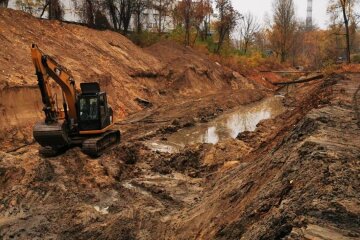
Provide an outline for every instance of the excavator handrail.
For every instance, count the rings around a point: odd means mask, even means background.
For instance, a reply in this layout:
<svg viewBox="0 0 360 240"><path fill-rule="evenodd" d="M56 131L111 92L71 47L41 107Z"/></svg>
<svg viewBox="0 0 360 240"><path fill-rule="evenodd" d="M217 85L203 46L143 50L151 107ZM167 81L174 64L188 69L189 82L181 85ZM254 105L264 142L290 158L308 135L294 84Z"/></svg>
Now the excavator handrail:
<svg viewBox="0 0 360 240"><path fill-rule="evenodd" d="M38 82L41 93L44 105L44 110L46 117L46 122L56 122L58 119L58 113L56 109L55 102L52 96L50 87L49 78L52 78L61 88L65 96L66 102L64 105L64 109L67 120L73 121L75 123L77 122L76 99L77 99L76 88L74 79L69 70L63 66L59 64L51 57L45 54L40 50L36 44L32 44L31 53L33 62L36 70L36 74L38 78ZM68 106L68 112L66 111Z"/></svg>

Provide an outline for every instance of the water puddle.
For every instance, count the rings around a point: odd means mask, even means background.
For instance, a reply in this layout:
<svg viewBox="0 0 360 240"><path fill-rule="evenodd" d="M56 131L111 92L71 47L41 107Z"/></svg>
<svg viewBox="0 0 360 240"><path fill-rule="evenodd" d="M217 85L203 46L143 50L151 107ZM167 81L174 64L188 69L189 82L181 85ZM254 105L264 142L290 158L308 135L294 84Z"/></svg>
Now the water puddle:
<svg viewBox="0 0 360 240"><path fill-rule="evenodd" d="M202 123L190 128L182 129L175 133L168 136L168 141L153 141L147 144L150 149L161 152L174 152L188 145L199 143L208 143L215 144L223 139L236 138L239 133L246 131L254 131L258 123L262 120L272 118L282 113L285 109L282 103L282 96L274 96L265 99L259 102L240 107L230 112L224 114L210 122L206 123Z"/></svg>

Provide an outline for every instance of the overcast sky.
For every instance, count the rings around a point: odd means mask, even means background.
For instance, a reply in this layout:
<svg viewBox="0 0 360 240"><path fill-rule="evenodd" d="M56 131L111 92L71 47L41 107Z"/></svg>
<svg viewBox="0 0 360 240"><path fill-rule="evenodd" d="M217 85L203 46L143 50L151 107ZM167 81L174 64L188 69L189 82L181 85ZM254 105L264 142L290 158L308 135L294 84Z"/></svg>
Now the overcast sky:
<svg viewBox="0 0 360 240"><path fill-rule="evenodd" d="M249 11L256 15L260 22L264 22L264 16L267 14L270 18L272 15L272 9L273 0L232 0L234 6L240 13L244 13ZM329 0L313 0L313 23L322 28L326 28L328 24L329 17L326 13L327 4ZM307 0L294 0L296 13L297 17L304 20L306 19L307 9Z"/></svg>

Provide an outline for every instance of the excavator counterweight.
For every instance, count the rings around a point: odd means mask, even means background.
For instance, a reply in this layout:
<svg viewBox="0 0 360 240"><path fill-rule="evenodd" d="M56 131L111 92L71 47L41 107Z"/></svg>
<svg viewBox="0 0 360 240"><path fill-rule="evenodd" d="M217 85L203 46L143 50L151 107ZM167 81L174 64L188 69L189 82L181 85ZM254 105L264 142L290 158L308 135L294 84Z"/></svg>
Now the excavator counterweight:
<svg viewBox="0 0 360 240"><path fill-rule="evenodd" d="M34 138L44 149L40 152L46 155L54 155L63 151L72 146L82 146L82 151L87 154L93 157L98 157L109 147L120 142L120 131L114 129L113 118L113 110L107 101L107 97L106 93L101 91L98 83L94 82L80 84L81 89L79 91L75 85L75 81L69 70L59 64L51 57L42 53L34 43L31 49L31 55L35 68L43 104L44 104L43 110L45 114L45 120L36 124L33 129L33 134ZM53 79L60 87L62 91L63 99L62 109L57 108L56 99L52 94L52 90L49 79Z"/></svg>

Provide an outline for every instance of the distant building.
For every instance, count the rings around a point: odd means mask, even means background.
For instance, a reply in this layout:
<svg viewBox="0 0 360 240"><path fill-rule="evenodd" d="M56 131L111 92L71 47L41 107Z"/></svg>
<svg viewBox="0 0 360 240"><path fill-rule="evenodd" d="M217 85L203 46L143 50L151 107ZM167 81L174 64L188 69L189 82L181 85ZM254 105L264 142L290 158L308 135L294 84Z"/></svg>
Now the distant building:
<svg viewBox="0 0 360 240"><path fill-rule="evenodd" d="M140 18L141 20L141 26L142 30L147 30L153 32L157 32L159 27L159 12L153 8L147 8L149 9L145 9ZM171 15L172 12L180 0L174 0L174 1L170 6L167 12L167 14L162 17L161 30L163 32L169 32L175 29L175 24ZM137 16L133 13L130 25L130 30L135 31L136 31L137 27Z"/></svg>
<svg viewBox="0 0 360 240"><path fill-rule="evenodd" d="M140 19L141 19L141 26L142 30L146 30L152 32L157 32L159 27L159 14L157 10L149 8L149 9L144 10ZM169 32L173 30L174 30L175 26L172 16L167 15L167 16L162 17L162 28L161 32ZM137 18L134 13L131 18L130 29L132 31L136 31L137 27Z"/></svg>
<svg viewBox="0 0 360 240"><path fill-rule="evenodd" d="M141 20L141 29L153 32L157 32L159 27L159 15L158 11L153 8L149 8L144 10L140 18ZM64 5L64 20L74 22L81 22L80 13L75 9L73 1L69 0L64 0L60 2ZM173 19L172 12L178 3L183 0L175 0L170 6L170 8L166 16L162 17L161 32L169 32L175 29L176 25ZM10 0L8 7L13 9L22 10L30 13L36 16L40 16L42 9L41 7L34 7L22 6L16 3L16 0ZM137 18L135 14L133 14L130 22L129 31L137 31ZM42 18L47 18L47 12L46 10ZM193 0L193 4L197 4L195 3L201 0ZM110 17L108 15L108 19L111 25Z"/></svg>
<svg viewBox="0 0 360 240"><path fill-rule="evenodd" d="M159 15L158 11L152 8L150 8L145 10L141 17L142 25L142 29L154 32L158 31L159 26L158 21L159 23ZM174 9L182 0L174 0L174 1L171 5L169 10L168 11L168 15L163 17L162 20L162 32L169 32L175 29L176 28L176 24L174 21L173 16L171 16L172 12ZM135 31L137 27L137 23L135 14L134 16L133 14L130 25L130 30ZM193 0L192 4L196 4L202 0Z"/></svg>

